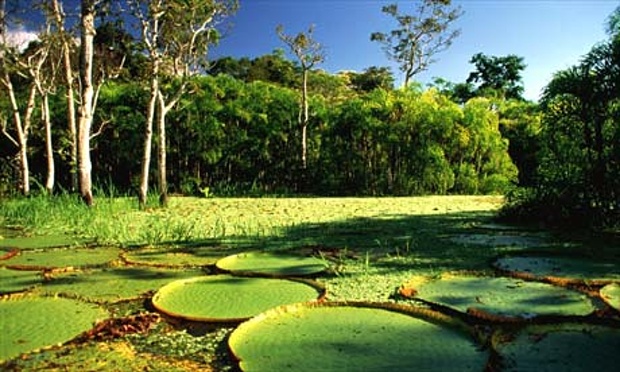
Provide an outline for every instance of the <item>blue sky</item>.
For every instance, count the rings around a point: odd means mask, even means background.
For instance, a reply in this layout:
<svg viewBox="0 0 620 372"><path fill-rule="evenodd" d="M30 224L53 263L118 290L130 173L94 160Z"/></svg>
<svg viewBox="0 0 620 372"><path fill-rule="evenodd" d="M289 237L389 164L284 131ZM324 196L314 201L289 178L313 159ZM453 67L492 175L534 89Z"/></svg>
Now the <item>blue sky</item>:
<svg viewBox="0 0 620 372"><path fill-rule="evenodd" d="M435 76L454 82L463 82L474 68L468 62L474 54L481 52L487 55L502 56L513 54L523 57L527 65L523 77L526 99L535 100L554 73L573 65L597 43L608 38L604 31L607 18L620 4L620 0L453 0L453 4L461 7L464 13L454 24L462 33L448 50L437 56L438 61L414 79L426 84L432 82ZM403 80L396 64L387 59L379 44L370 41L370 33L377 31L389 32L392 28L392 20L381 12L381 7L395 0L240 0L241 8L230 20L233 24L219 44L211 53L211 58L229 55L236 57L255 57L270 53L275 49L285 47L275 34L276 25L283 24L287 35L305 31L311 24L315 24L315 39L325 46L326 61L318 66L332 73L344 70L360 71L371 66L390 66L399 82ZM64 0L65 8L69 13L78 13L80 0ZM398 0L401 9L413 8L414 0ZM7 0L7 6L18 4L19 8L33 0Z"/></svg>
<svg viewBox="0 0 620 372"><path fill-rule="evenodd" d="M502 56L513 54L523 57L527 66L523 74L526 99L536 100L540 92L555 72L573 65L598 42L605 40L604 24L607 18L620 3L615 0L456 0L453 4L461 6L465 14L454 24L462 32L449 49L437 56L438 61L425 72L417 76L416 80L426 84L432 81L433 77L440 77L455 82L463 82L474 67L467 61L475 54L481 52L487 55ZM278 23L283 25L286 33L291 34L306 30L310 24L315 24L315 37L326 49L326 61L318 67L333 73L343 70L362 70L370 66L391 66L398 80L402 78L397 66L388 60L378 44L370 41L370 34L375 31L390 31L392 23L389 18L381 12L381 7L395 1L373 0L240 0L241 8L231 20L234 24L220 44L212 53L212 57L227 55L238 57L246 56L251 58L269 53L283 45L274 32ZM402 10L412 6L412 1L398 1Z"/></svg>

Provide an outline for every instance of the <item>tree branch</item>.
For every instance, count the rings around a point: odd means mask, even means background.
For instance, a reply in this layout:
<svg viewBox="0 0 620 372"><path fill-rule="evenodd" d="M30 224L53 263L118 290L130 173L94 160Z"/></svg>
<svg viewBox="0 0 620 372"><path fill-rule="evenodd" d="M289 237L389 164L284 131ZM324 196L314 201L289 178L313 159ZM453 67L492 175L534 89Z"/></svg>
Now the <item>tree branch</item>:
<svg viewBox="0 0 620 372"><path fill-rule="evenodd" d="M0 120L0 125L2 129L2 133L6 136L7 139L17 147L19 148L19 143L8 133L7 128L7 119L4 117L3 116Z"/></svg>

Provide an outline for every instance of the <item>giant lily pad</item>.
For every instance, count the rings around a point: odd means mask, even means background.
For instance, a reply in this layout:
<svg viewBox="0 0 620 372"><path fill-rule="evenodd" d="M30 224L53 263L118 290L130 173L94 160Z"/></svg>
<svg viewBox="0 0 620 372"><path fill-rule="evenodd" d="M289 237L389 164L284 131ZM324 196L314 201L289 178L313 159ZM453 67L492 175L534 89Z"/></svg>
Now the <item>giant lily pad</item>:
<svg viewBox="0 0 620 372"><path fill-rule="evenodd" d="M98 248L66 248L43 250L38 250L22 251L17 255L8 260L1 262L10 268L34 270L65 268L69 267L74 268L79 268L101 266L118 258L120 251L118 248L108 247L102 247Z"/></svg>
<svg viewBox="0 0 620 372"><path fill-rule="evenodd" d="M0 240L0 247L11 248L18 248L23 250L30 249L36 249L51 248L75 246L82 246L92 242L92 240L64 234L58 235L50 235L28 236L8 238Z"/></svg>
<svg viewBox="0 0 620 372"><path fill-rule="evenodd" d="M218 260L231 253L229 248L205 246L198 246L196 247L182 248L182 249L166 247L167 248L149 248L130 251L123 254L123 259L130 264L136 264L160 267L176 267L199 266L213 265Z"/></svg>
<svg viewBox="0 0 620 372"><path fill-rule="evenodd" d="M455 371L483 371L487 360L487 354L479 349L468 334L448 323L437 319L430 321L425 316L433 312L425 309L413 316L414 308L409 309L407 315L405 308L390 304L377 305L357 303L327 303L323 305L293 305L270 310L240 325L229 337L229 346L243 371L395 371L418 370Z"/></svg>
<svg viewBox="0 0 620 372"><path fill-rule="evenodd" d="M317 274L326 270L327 265L326 261L313 257L287 254L259 252L249 252L229 256L217 261L216 266L220 269L224 271L236 273L252 273L276 276L304 276Z"/></svg>
<svg viewBox="0 0 620 372"><path fill-rule="evenodd" d="M316 285L312 285L307 281L303 282L290 280L252 277L237 277L226 275L219 275L194 278L176 281L165 286L156 293L152 300L153 305L160 311L168 315L185 319L199 321L213 321L236 322L244 320L273 307L298 302L315 300L322 294L322 290Z"/></svg>
<svg viewBox="0 0 620 372"><path fill-rule="evenodd" d="M607 285L600 290L601 297L611 306L620 312L620 284L616 283L612 283Z"/></svg>
<svg viewBox="0 0 620 372"><path fill-rule="evenodd" d="M26 352L68 341L92 327L96 321L107 317L107 313L98 307L71 299L43 297L28 297L24 298L0 301L0 335L0 360L13 358Z"/></svg>
<svg viewBox="0 0 620 372"><path fill-rule="evenodd" d="M586 315L597 309L585 294L544 283L528 282L521 280L510 278L444 275L439 279L417 282L413 281L408 285L412 287L410 292L415 294L417 299L450 307L463 312L470 310L479 310L499 316L522 317L528 318L540 315Z"/></svg>
<svg viewBox="0 0 620 372"><path fill-rule="evenodd" d="M509 342L498 346L498 350L504 361L506 371L618 371L618 352L620 348L620 329L583 324L566 324L564 325L536 325L527 327L514 339Z"/></svg>
<svg viewBox="0 0 620 372"><path fill-rule="evenodd" d="M549 244L548 240L544 237L532 234L492 234L471 233L467 234L459 234L449 237L450 241L458 244L467 245L475 245L501 247L537 247L550 245Z"/></svg>
<svg viewBox="0 0 620 372"><path fill-rule="evenodd" d="M594 261L579 257L514 256L512 257L503 257L496 260L493 265L500 270L513 273L517 275L526 275L535 277L540 279L545 278L562 278L568 281L573 281L608 282L614 279L620 279L620 270L617 265L613 262Z"/></svg>
<svg viewBox="0 0 620 372"><path fill-rule="evenodd" d="M26 290L40 283L42 278L39 273L27 271L22 271L12 270L4 268L0 268L0 294L4 294Z"/></svg>
<svg viewBox="0 0 620 372"><path fill-rule="evenodd" d="M136 268L118 268L107 270L97 270L85 272L77 272L55 276L51 281L47 282L40 288L42 292L54 294L63 294L82 298L96 302L114 302L138 297L148 292L153 291L170 282L183 278L193 277L201 274L200 270L181 270L146 268Z"/></svg>

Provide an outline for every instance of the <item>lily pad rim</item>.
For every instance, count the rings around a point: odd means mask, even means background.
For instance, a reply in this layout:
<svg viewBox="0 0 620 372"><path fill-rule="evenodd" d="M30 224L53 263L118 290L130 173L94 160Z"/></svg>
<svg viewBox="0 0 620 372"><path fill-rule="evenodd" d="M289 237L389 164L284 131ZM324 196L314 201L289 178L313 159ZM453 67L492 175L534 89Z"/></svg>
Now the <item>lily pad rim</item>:
<svg viewBox="0 0 620 372"><path fill-rule="evenodd" d="M253 318L255 316L223 318L215 318L201 317L181 314L161 308L154 300L156 295L163 289L167 287L178 286L197 281L208 280L219 277L227 276L233 278L248 278L272 280L281 280L295 282L307 285L316 290L318 295L316 299L303 302L308 304L325 302L327 290L323 284L313 280L304 278L290 277L277 278L252 275L222 274L224 275L207 275L175 280L160 288L151 298L150 304L159 312L165 316L177 319L194 322L218 324L239 324ZM275 308L281 307L277 305Z"/></svg>
<svg viewBox="0 0 620 372"><path fill-rule="evenodd" d="M223 257L215 262L214 267L221 272L236 276L249 276L271 278L278 278L307 277L313 277L321 274L327 271L329 267L328 259L323 260L314 256L306 256L299 254L291 253L293 250L271 251L252 250L250 251L240 252ZM279 256L293 258L314 258L319 261L324 261L322 270L309 273L282 274L249 270L246 269L238 270L222 267L220 263L234 260L238 258L242 255L249 256L257 256L261 255L270 256Z"/></svg>
<svg viewBox="0 0 620 372"><path fill-rule="evenodd" d="M528 281L535 281L554 285L562 287L569 287L575 285L584 285L600 287L616 282L620 283L620 278L598 278L592 279L563 276L538 274L532 272L512 270L503 268L498 265L498 261L502 259L518 258L561 259L565 259L584 260L592 262L603 262L603 260L594 258L579 252L559 252L555 250L537 250L533 251L508 253L494 257L489 260L489 266L502 276L505 276Z"/></svg>
<svg viewBox="0 0 620 372"><path fill-rule="evenodd" d="M123 251L119 247L113 246L62 246L58 247L54 247L29 249L23 249L15 248L19 251L16 254L5 260L0 260L0 266L9 269L21 271L35 271L54 272L77 271L84 269L102 269L110 266L115 261L121 259L120 255ZM99 249L108 250L116 250L115 254L112 254L113 258L109 260L100 263L70 266L51 266L23 264L13 264L12 261L23 254L49 253L73 250L74 251L94 251Z"/></svg>
<svg viewBox="0 0 620 372"><path fill-rule="evenodd" d="M485 342L484 336L474 331L474 328L459 318L424 306L419 306L390 302L364 301L346 301L328 301L302 302L274 307L252 317L239 324L228 337L227 344L230 356L239 365L244 360L237 355L232 344L233 344L241 331L238 331L270 318L283 315L303 309L338 307L343 307L362 308L387 311L401 314L436 325L453 329L469 338L475 343L482 346Z"/></svg>

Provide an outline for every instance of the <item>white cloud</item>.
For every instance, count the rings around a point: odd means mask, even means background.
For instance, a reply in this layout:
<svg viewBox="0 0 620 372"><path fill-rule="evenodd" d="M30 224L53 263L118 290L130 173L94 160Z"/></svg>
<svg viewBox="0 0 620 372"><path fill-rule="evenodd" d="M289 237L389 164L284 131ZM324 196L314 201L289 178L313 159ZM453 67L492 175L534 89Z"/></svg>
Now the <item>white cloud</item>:
<svg viewBox="0 0 620 372"><path fill-rule="evenodd" d="M8 29L6 36L6 43L12 47L16 47L19 51L23 51L27 47L30 42L38 39L38 35L36 32L27 30L22 27L15 29Z"/></svg>

